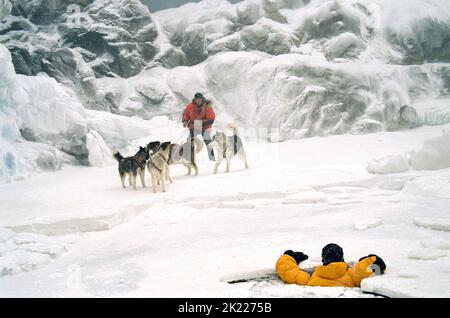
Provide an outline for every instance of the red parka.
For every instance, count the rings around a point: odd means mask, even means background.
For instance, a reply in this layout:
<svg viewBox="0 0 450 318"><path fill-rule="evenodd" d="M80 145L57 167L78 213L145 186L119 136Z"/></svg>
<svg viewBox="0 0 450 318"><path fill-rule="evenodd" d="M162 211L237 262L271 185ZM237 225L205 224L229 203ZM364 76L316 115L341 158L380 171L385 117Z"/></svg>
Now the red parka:
<svg viewBox="0 0 450 318"><path fill-rule="evenodd" d="M194 129L194 122L197 120L201 120L202 124L202 131L204 131L211 128L215 120L215 113L212 107L212 103L210 100L206 100L201 106L197 106L194 101L189 104L185 109L183 113L182 118L183 124L188 126L189 129Z"/></svg>

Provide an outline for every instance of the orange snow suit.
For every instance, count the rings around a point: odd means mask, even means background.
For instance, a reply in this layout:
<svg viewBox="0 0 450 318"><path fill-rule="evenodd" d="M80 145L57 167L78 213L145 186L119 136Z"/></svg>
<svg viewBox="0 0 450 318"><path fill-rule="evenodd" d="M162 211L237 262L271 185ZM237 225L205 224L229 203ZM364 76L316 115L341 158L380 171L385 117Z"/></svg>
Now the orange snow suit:
<svg viewBox="0 0 450 318"><path fill-rule="evenodd" d="M202 121L202 131L204 131L211 128L215 120L215 113L212 107L212 103L209 99L204 101L206 102L199 107L196 106L195 101L191 102L185 109L182 116L182 120L183 124L187 125L189 129L194 129L194 123L197 119Z"/></svg>
<svg viewBox="0 0 450 318"><path fill-rule="evenodd" d="M278 260L276 264L276 271L280 278L285 282L291 284L314 286L333 287L359 287L362 280L372 275L374 271L370 267L376 260L375 256L365 258L356 264L351 268L344 262L340 262L330 263L329 265L316 267L314 273L310 275L300 269L293 257L286 255L282 255Z"/></svg>

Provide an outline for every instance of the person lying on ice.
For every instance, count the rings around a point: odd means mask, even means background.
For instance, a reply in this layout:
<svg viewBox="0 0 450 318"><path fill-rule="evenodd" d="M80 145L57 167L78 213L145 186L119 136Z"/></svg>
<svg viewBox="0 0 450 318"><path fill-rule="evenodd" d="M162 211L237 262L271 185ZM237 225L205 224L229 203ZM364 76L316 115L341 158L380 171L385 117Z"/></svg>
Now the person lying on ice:
<svg viewBox="0 0 450 318"><path fill-rule="evenodd" d="M215 161L214 150L208 146L212 142L211 133L212 126L215 120L215 113L212 107L212 102L208 100L200 93L196 93L191 103L187 105L183 113L182 118L183 126L189 128L190 134L191 139L201 134L206 145L209 158L211 161Z"/></svg>
<svg viewBox="0 0 450 318"><path fill-rule="evenodd" d="M323 266L319 266L315 268L314 273L310 275L299 268L298 264L307 259L308 256L301 252L294 252L291 250L286 251L278 260L276 264L276 270L278 275L285 283L312 286L335 287L360 287L361 281L375 274L383 274L386 268L384 261L377 255L371 254L362 258L351 269L344 261L343 249L336 244L331 243L325 246L322 251L322 260Z"/></svg>

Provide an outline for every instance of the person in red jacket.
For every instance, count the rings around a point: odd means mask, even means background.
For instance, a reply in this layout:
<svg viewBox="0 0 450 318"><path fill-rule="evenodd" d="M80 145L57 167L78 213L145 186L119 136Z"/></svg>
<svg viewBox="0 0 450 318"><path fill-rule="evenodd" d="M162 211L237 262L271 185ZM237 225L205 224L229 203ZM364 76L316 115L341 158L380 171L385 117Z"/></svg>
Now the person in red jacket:
<svg viewBox="0 0 450 318"><path fill-rule="evenodd" d="M183 126L189 128L190 134L191 139L201 134L206 145L208 154L210 160L215 161L213 149L208 146L212 142L211 136L211 132L212 126L215 120L215 113L212 107L212 102L208 100L200 93L196 93L193 100L185 109L183 113L182 118Z"/></svg>

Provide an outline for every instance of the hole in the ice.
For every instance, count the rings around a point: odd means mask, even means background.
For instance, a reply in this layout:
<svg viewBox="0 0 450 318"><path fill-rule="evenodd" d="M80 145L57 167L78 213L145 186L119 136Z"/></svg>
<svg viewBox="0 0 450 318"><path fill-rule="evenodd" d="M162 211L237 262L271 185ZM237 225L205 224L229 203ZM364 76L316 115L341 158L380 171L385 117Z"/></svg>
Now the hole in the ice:
<svg viewBox="0 0 450 318"><path fill-rule="evenodd" d="M282 284L282 282L278 276L274 269L263 269L250 272L240 273L236 273L222 278L221 281L233 285L251 283L262 286L264 288L270 288L271 283L278 283ZM378 297L389 298L388 296L378 293L365 291L358 287L352 288L345 288L348 289L353 290L362 294L366 294L371 295ZM315 266L311 267L303 268L301 269L311 275L312 275L315 269ZM354 262L349 262L347 263L350 267L354 265ZM305 287L316 288L310 286L301 286ZM334 288L332 287L325 287L328 288Z"/></svg>
<svg viewBox="0 0 450 318"><path fill-rule="evenodd" d="M229 277L223 280L224 281L231 285L250 283L254 283L262 286L265 284L273 282L277 282L281 283L281 280L275 272L265 272L267 273L259 272L255 272L253 276L250 274L236 274L235 278ZM376 297L387 298L391 298L387 296L379 293L365 291L358 287L351 288L344 288L346 289L350 289L358 292L362 294L371 295ZM301 269L303 270L311 275L314 271L314 268ZM298 287L311 288L316 288L309 286L300 286ZM323 287L326 288L335 288L333 287ZM270 288L268 284L267 288Z"/></svg>

